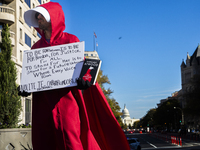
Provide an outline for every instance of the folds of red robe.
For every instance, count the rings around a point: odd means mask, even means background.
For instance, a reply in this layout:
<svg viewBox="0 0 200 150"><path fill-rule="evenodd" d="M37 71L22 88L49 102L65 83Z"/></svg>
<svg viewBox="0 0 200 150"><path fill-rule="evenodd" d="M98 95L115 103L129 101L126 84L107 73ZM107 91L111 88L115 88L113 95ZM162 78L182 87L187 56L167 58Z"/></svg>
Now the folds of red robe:
<svg viewBox="0 0 200 150"><path fill-rule="evenodd" d="M74 88L64 88L62 89L52 90L48 91L38 92L33 93L33 100L32 123L32 141L34 150L83 150L81 149L88 150L100 150L99 146L90 130L89 122L86 111L81 91Z"/></svg>
<svg viewBox="0 0 200 150"><path fill-rule="evenodd" d="M41 92L35 92L33 95L33 102L32 125L32 133L33 149L36 150L79 150L122 150L128 150L129 148L126 138L122 130L114 116L98 84L84 91L84 100L80 90L73 88L66 88L60 89Z"/></svg>
<svg viewBox="0 0 200 150"><path fill-rule="evenodd" d="M88 115L90 126L90 128L95 138L99 145L102 150L129 150L130 148L125 135L117 121L113 114L109 105L98 83L96 83L96 85L84 91L84 95L83 96L85 101L86 109Z"/></svg>

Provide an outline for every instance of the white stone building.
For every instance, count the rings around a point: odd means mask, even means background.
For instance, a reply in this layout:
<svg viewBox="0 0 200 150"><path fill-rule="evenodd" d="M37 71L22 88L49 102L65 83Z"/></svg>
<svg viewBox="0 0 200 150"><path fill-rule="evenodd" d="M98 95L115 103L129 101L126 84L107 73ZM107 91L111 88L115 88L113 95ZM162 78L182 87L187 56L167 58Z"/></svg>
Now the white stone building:
<svg viewBox="0 0 200 150"><path fill-rule="evenodd" d="M24 12L35 7L39 5L51 1L49 0L0 0L0 43L1 41L1 32L4 24L8 23L8 24L10 28L10 33L11 37L10 37L13 50L12 53L12 58L16 65L18 73L17 84L20 84L20 78L22 69L23 51L26 50L30 50L32 45L39 40L39 36L34 28L29 26L25 23L23 15L24 15ZM24 123L25 124L31 123L31 104L32 98L30 95L29 97L21 99L22 107L22 112L19 119L21 120L20 124Z"/></svg>
<svg viewBox="0 0 200 150"><path fill-rule="evenodd" d="M123 115L121 117L123 124L126 124L127 126L131 125L132 126L135 124L133 123L140 120L138 119L131 119L130 116L128 109L127 110L126 105L124 105L124 109L122 111Z"/></svg>
<svg viewBox="0 0 200 150"><path fill-rule="evenodd" d="M85 51L84 54L85 58L95 59L99 59L99 57L97 51L93 50L95 51Z"/></svg>

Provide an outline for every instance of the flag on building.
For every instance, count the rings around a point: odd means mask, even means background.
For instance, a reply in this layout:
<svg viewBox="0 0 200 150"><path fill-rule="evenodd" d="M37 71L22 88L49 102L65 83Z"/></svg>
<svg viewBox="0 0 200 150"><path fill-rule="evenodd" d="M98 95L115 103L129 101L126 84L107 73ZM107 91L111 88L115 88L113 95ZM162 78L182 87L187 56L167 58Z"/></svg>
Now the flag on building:
<svg viewBox="0 0 200 150"><path fill-rule="evenodd" d="M97 36L95 32L94 33L95 38L97 38Z"/></svg>

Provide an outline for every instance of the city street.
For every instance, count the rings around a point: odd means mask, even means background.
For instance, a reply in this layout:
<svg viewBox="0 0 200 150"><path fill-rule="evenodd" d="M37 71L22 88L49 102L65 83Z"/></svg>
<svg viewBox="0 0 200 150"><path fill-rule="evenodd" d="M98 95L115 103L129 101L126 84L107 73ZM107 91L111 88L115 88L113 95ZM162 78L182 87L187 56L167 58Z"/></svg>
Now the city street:
<svg viewBox="0 0 200 150"><path fill-rule="evenodd" d="M172 144L171 137L172 136L168 136L159 134L138 133L135 133L131 134L126 134L127 138L134 137L139 139L142 149L143 150L151 150L155 149L157 150L168 149L173 150L177 149L184 150L189 150L198 149L200 150L200 142L195 141L185 140L181 141L181 143ZM182 146L180 146L181 144Z"/></svg>

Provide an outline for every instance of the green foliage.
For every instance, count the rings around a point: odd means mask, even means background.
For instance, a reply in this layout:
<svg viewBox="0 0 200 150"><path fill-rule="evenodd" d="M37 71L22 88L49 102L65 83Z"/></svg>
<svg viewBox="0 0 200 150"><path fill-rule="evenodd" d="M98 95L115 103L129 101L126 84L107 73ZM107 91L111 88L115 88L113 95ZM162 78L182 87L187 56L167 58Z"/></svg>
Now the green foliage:
<svg viewBox="0 0 200 150"><path fill-rule="evenodd" d="M139 129L140 127L140 121L135 121L133 127L135 129Z"/></svg>
<svg viewBox="0 0 200 150"><path fill-rule="evenodd" d="M153 116L154 125L155 123L158 126L166 126L168 128L172 127L174 128L176 127L175 122L175 121L178 122L181 118L181 111L177 109L174 109L174 107L180 107L179 104L178 100L174 99L171 99L165 102L159 107L156 110Z"/></svg>
<svg viewBox="0 0 200 150"><path fill-rule="evenodd" d="M153 119L153 117L156 111L156 109L150 109L144 117L142 118L140 122L138 122L140 126L141 125L143 127L150 126L151 128L154 124Z"/></svg>
<svg viewBox="0 0 200 150"><path fill-rule="evenodd" d="M127 125L122 123L121 121L120 125L122 129L127 129Z"/></svg>
<svg viewBox="0 0 200 150"><path fill-rule="evenodd" d="M103 88L103 84L108 83L106 84L110 84L110 82L107 76L108 75L103 75L103 71L101 70L100 70L97 77L97 81L99 84L101 88Z"/></svg>
<svg viewBox="0 0 200 150"><path fill-rule="evenodd" d="M21 125L16 124L12 126L12 128L30 128L33 127L29 124L25 124L27 125L23 124L19 124ZM4 124L0 123L0 129L10 128L10 126L8 124Z"/></svg>
<svg viewBox="0 0 200 150"><path fill-rule="evenodd" d="M108 75L103 75L103 71L101 70L100 70L97 78L97 82L98 82L107 100L114 115L121 127L123 128L125 127L122 122L121 119L121 117L119 117L123 114L120 111L121 108L120 107L118 103L114 98L111 98L111 94L114 92L109 88L107 90L104 86L104 84L111 84L107 76Z"/></svg>
<svg viewBox="0 0 200 150"><path fill-rule="evenodd" d="M19 125L17 128L30 128L33 127L29 124L24 125L26 124L24 124Z"/></svg>
<svg viewBox="0 0 200 150"><path fill-rule="evenodd" d="M167 129L174 128L172 129L177 128L180 126L181 112L179 109L174 109L174 107L180 107L179 104L178 100L174 98L171 98L165 102L159 107L155 109L150 109L144 117L136 124L134 124L134 128L144 127L142 128L149 127L153 127L158 129L169 128Z"/></svg>
<svg viewBox="0 0 200 150"><path fill-rule="evenodd" d="M0 44L1 51L0 54L0 102L0 128L10 128L15 127L18 122L18 116L20 115L21 105L20 97L18 95L17 87L16 83L17 75L17 71L15 65L15 64L11 59L12 48L11 44L9 28L7 24L3 26L2 35L2 41Z"/></svg>
<svg viewBox="0 0 200 150"><path fill-rule="evenodd" d="M130 123L128 126L129 129L132 129L132 127Z"/></svg>

